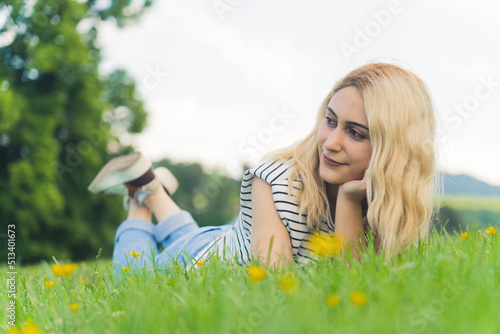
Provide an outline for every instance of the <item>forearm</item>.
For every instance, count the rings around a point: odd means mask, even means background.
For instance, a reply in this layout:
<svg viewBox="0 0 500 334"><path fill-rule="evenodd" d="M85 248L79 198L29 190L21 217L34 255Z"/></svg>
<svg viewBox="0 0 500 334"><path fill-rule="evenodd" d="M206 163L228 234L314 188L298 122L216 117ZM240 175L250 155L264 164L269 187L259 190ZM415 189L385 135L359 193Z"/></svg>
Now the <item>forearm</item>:
<svg viewBox="0 0 500 334"><path fill-rule="evenodd" d="M359 245L359 239L361 239L363 248L366 247L366 242L363 236L364 229L361 202L353 201L346 198L342 194L338 194L335 217L335 232L339 234L343 239L344 248L352 246L352 254L354 258L359 259L359 255L356 249ZM358 229L362 232L361 233L357 231Z"/></svg>
<svg viewBox="0 0 500 334"><path fill-rule="evenodd" d="M288 238L288 233L285 239L282 233L277 235L267 235L258 237L254 236L255 241L251 240L251 251L259 260L262 266L274 269L278 268L281 269L285 265L293 262L291 244Z"/></svg>

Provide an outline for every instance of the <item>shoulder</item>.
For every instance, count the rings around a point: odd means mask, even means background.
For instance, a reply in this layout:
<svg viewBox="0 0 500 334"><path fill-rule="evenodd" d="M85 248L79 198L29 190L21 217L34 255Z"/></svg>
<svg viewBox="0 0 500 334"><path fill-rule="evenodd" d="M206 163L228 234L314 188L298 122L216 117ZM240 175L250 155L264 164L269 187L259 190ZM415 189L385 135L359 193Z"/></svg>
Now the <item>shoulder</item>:
<svg viewBox="0 0 500 334"><path fill-rule="evenodd" d="M255 175L268 183L272 186L288 179L289 174L293 171L293 165L288 161L273 160L261 163L245 171L244 176L242 180L251 181Z"/></svg>

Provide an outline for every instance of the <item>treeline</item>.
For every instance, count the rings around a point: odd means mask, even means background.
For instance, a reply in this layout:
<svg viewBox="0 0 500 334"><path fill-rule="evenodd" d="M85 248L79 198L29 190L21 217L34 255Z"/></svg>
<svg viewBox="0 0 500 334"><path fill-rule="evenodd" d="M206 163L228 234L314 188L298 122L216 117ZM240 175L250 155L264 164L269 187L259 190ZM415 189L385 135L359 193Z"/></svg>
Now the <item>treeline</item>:
<svg viewBox="0 0 500 334"><path fill-rule="evenodd" d="M16 252L18 261L31 262L53 257L79 259L87 258L101 247L108 249L115 231L112 223L123 217L120 201L106 197L91 197L85 189L103 164L113 156L130 152L131 148L121 142L126 134L139 133L145 128L147 114L134 80L124 71L119 69L105 75L98 72L102 54L96 44L98 33L97 28L102 21L111 20L121 27L130 21L138 18L151 1L145 0L142 6L130 6L132 0L109 1L109 7L105 8L94 1L49 0L45 1L16 1L0 2L0 10L4 16L0 28L1 44L0 49L0 243L4 245L8 225L15 224ZM0 257L4 258L8 252L2 250Z"/></svg>

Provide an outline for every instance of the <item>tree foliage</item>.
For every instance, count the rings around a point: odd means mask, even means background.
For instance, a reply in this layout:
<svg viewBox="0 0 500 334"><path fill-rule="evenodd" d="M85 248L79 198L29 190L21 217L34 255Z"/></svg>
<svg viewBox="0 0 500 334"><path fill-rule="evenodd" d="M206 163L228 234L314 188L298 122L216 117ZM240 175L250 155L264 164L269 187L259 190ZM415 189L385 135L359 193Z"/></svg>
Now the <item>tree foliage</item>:
<svg viewBox="0 0 500 334"><path fill-rule="evenodd" d="M92 196L85 189L102 165L114 155L126 153L132 149L121 143L120 134L141 132L145 125L146 115L143 103L136 93L135 82L121 69L107 75L101 75L98 69L101 59L100 50L96 47L97 25L103 20L114 20L119 27L137 18L152 1L146 1L139 7L132 8L130 0L112 0L110 8L100 9L94 0L83 1L57 0L30 2L16 0L0 3L0 11L8 18L0 31L0 216L3 239L9 224L16 224L16 251L19 261L30 262L51 257L83 259L105 245L109 255L117 223L125 217L120 202L112 198Z"/></svg>

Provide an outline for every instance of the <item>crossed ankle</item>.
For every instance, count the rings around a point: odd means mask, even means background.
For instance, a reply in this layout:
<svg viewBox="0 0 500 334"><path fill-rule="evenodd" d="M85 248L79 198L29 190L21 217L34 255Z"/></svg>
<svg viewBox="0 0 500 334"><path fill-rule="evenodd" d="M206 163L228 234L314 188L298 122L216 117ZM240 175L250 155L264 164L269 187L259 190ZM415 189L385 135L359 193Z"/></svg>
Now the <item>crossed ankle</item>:
<svg viewBox="0 0 500 334"><path fill-rule="evenodd" d="M153 179L150 183L139 188L129 188L129 196L135 199L140 205L144 205L143 203L146 198L155 193L160 189L161 185L161 184L157 179Z"/></svg>

